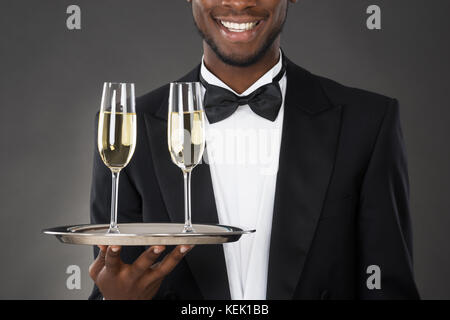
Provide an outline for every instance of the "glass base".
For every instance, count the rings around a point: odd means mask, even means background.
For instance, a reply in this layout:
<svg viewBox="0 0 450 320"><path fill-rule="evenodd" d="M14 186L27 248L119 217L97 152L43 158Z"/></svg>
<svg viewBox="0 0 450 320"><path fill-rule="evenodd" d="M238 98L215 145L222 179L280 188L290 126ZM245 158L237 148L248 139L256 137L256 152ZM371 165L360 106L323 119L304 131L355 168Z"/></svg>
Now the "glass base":
<svg viewBox="0 0 450 320"><path fill-rule="evenodd" d="M194 233L195 231L193 227L191 226L193 225L184 225L183 231L181 232L186 233Z"/></svg>
<svg viewBox="0 0 450 320"><path fill-rule="evenodd" d="M120 232L118 226L117 226L112 227L110 226L107 232L109 234L119 234Z"/></svg>

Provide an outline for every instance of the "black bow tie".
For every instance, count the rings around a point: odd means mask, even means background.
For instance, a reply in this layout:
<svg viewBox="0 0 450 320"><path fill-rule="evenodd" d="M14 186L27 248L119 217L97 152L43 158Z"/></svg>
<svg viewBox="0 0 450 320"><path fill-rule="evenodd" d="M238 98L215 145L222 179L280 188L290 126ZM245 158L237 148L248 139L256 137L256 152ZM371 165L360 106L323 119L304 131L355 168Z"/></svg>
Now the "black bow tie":
<svg viewBox="0 0 450 320"><path fill-rule="evenodd" d="M285 59L283 59L283 64L279 73L274 77L272 82L260 87L252 93L246 96L238 96L232 92L224 88L207 83L200 74L200 80L206 89L204 99L205 113L210 123L214 123L225 119L233 114L240 105L249 105L252 110L258 115L271 121L276 119L282 104L282 95L279 82L284 75L286 68L284 63Z"/></svg>

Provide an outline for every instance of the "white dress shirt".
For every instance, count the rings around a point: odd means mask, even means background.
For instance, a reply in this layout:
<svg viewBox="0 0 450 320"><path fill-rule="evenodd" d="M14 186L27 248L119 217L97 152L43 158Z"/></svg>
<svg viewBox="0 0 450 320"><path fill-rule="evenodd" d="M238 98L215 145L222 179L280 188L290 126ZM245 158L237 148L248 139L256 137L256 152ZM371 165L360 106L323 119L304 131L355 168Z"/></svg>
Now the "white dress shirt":
<svg viewBox="0 0 450 320"><path fill-rule="evenodd" d="M282 94L283 100L278 116L273 122L255 114L248 105L239 106L235 113L223 120L212 124L206 121L206 160L209 164L217 211L220 224L256 229L256 233L242 236L238 242L224 244L223 246L231 297L231 299L266 299L266 294L270 241L276 182L278 167L284 109L284 100L286 89L286 74L279 82ZM280 59L278 63L240 95L248 95L258 88L272 81L282 68L282 56L280 52ZM208 70L202 60L201 75L208 83L225 88L237 94L217 77Z"/></svg>

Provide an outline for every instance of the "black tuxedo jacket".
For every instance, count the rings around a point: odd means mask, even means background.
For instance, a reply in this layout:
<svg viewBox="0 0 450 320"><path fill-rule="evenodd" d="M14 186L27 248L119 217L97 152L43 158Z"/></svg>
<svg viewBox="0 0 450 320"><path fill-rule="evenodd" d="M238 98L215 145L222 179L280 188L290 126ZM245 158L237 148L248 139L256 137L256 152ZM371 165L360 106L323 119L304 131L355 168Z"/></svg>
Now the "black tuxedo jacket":
<svg viewBox="0 0 450 320"><path fill-rule="evenodd" d="M411 229L408 204L409 188L405 150L399 118L399 108L396 100L362 90L347 87L315 75L287 60L287 88L271 237L267 292L267 299L414 299L419 297L413 277ZM167 119L169 86L166 85L139 98L136 104L138 124L137 148L130 163L121 173L120 180L118 222L184 222L183 182L181 170L171 162L167 144ZM164 281L157 295L160 299L230 299L226 268L222 246L199 246L195 247ZM194 169L192 177L192 206L194 223L217 223L218 219L209 167L204 162ZM95 151L91 197L91 223L110 223L111 174ZM371 265L378 265L381 271L381 289L368 289L366 282L369 276L366 269ZM129 263L133 262L145 247L123 247L122 258ZM198 66L179 81L198 81L200 67ZM90 298L98 298L102 295L95 286Z"/></svg>

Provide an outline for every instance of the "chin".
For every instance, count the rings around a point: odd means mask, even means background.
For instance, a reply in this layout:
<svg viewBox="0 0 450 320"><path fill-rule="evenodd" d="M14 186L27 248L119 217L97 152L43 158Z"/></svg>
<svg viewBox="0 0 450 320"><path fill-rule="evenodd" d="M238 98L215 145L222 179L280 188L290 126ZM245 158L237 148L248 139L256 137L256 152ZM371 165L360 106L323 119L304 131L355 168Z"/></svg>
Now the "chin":
<svg viewBox="0 0 450 320"><path fill-rule="evenodd" d="M236 43L232 43L228 46L220 41L215 41L211 35L203 31L195 24L199 33L203 39L220 60L227 64L232 66L245 67L252 65L259 61L264 55L268 50L273 43L276 37L270 37L268 41L263 42L263 44L259 46L253 44L243 43L241 48L240 45ZM251 49L248 47L257 47L257 49Z"/></svg>
<svg viewBox="0 0 450 320"><path fill-rule="evenodd" d="M251 49L243 50L235 50L237 51L229 50L224 50L218 47L213 44L209 43L211 48L221 60L227 64L234 66L238 66L243 67L249 66L259 61L262 57L267 52L267 48L265 46L258 50L249 50Z"/></svg>
<svg viewBox="0 0 450 320"><path fill-rule="evenodd" d="M248 61L254 60L254 57L257 55L253 53L251 54L248 53L250 52L241 53L243 52L230 52L232 53L228 53L224 54L224 55L227 60L231 60L241 64L241 63L245 63Z"/></svg>

